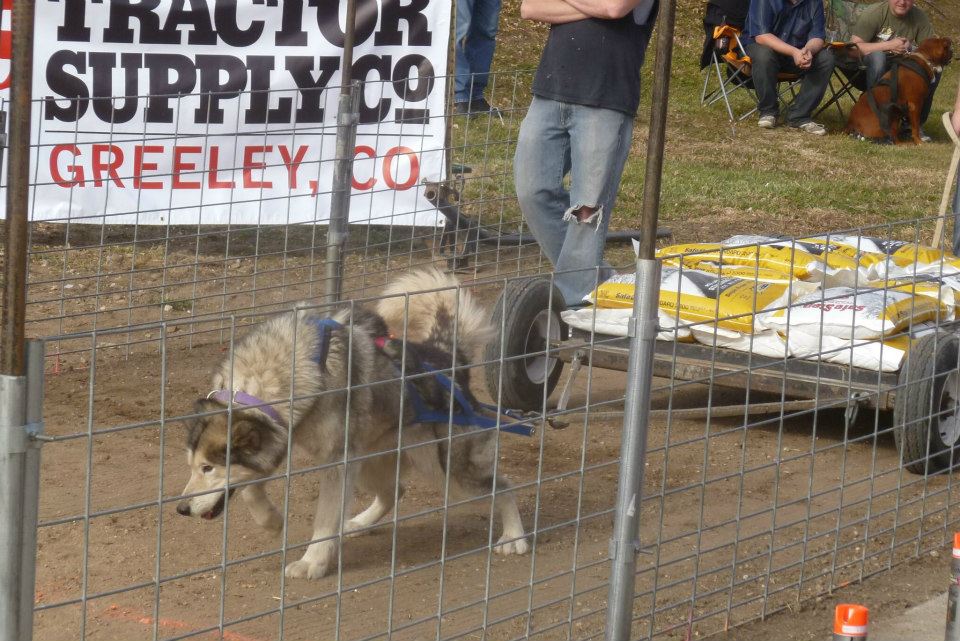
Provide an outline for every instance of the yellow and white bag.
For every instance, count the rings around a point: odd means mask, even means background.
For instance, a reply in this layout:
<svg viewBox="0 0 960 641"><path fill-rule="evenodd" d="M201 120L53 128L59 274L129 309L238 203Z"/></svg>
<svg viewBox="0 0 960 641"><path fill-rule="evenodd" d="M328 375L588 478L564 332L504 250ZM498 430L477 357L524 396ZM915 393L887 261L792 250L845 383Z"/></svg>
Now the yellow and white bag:
<svg viewBox="0 0 960 641"><path fill-rule="evenodd" d="M779 335L756 324L757 311L769 311L787 304L792 296L811 291L812 285L801 283L768 283L736 278L720 278L708 272L664 266L662 270L659 298L659 320L662 330L658 338L667 339L666 334L676 334L678 340L688 339L691 334L699 342L777 357L785 356L785 345ZM632 308L635 278L633 274L621 274L611 278L585 299L601 307Z"/></svg>
<svg viewBox="0 0 960 641"><path fill-rule="evenodd" d="M787 337L789 344L791 332L800 332L815 337L822 335L832 336L848 340L883 337L897 333L909 326L932 320L950 318L954 310L945 307L938 299L897 289L855 289L844 287L836 287L804 296L795 301L788 309L781 309L762 316L761 324Z"/></svg>
<svg viewBox="0 0 960 641"><path fill-rule="evenodd" d="M787 341L791 353L796 357L812 360L820 360L878 371L890 372L899 370L908 351L914 340L925 334L936 331L938 325L928 322L916 325L908 332L881 339L846 339L827 335L814 336L798 331L791 331Z"/></svg>
<svg viewBox="0 0 960 641"><path fill-rule="evenodd" d="M960 274L960 259L946 251L908 241L851 235L829 236L830 243L846 246L859 252L858 261L871 280L880 280L891 278L911 277L917 275L949 276ZM826 241L825 236L805 240L814 241Z"/></svg>
<svg viewBox="0 0 960 641"><path fill-rule="evenodd" d="M831 286L843 284L853 284L858 277L856 260L843 254L832 252L822 252L818 256L816 247L804 248L794 241L779 241L762 237L741 237L732 238L718 244L701 243L667 246L658 251L658 256L675 262L680 261L687 266L697 268L703 263L744 266L775 271L803 281ZM773 244L755 244L759 240Z"/></svg>
<svg viewBox="0 0 960 641"><path fill-rule="evenodd" d="M588 307L584 308L561 311L561 319L570 326L584 331L611 336L628 337L629 322L633 312L631 308L612 308ZM684 326L677 326L673 317L660 312L658 320L660 330L656 340L686 342L694 342L690 329Z"/></svg>

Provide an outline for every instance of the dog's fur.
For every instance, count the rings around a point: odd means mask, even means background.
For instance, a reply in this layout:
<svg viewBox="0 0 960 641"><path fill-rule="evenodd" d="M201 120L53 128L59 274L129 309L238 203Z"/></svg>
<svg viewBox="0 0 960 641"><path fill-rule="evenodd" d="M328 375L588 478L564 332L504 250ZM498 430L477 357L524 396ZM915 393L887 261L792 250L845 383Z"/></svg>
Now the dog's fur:
<svg viewBox="0 0 960 641"><path fill-rule="evenodd" d="M273 405L293 434L259 409L234 404L231 421L222 403L203 398L194 405L199 416L188 425L187 456L191 474L183 493L177 512L210 520L220 515L235 486L255 522L269 530L281 531L284 517L271 503L261 483L254 482L278 472L288 459L288 437L319 465L379 452L383 454L347 464L344 479L342 465L319 470L319 494L312 541L302 558L286 566L286 577L319 579L336 566L343 486L346 490L344 511L349 509L355 485L375 497L372 503L343 526L345 534L372 526L394 507L394 498L404 491L395 486L398 442L404 449L400 457L401 479L413 468L443 483L448 467L451 495L476 498L497 489L495 500L504 527L494 551L501 554L523 554L529 549L518 510L507 480L495 472L496 432L437 423L415 423L407 386L397 382L399 362L410 372L424 359L437 369L457 365L455 380L469 397L469 365L475 352L492 334L487 314L455 280L434 269L414 271L389 283L375 311L357 307L339 311L332 317L345 327L331 332L326 360L322 367L313 359L320 341L316 326L309 322L312 311L291 312L264 322L243 338L214 372L212 388L241 390ZM434 386L430 377L418 377L413 381L425 403L437 409L449 409L449 393ZM374 340L392 331L395 338L387 338L381 349ZM226 496L228 436L230 492ZM451 428L457 438L444 440ZM407 296L403 293L436 290Z"/></svg>
<svg viewBox="0 0 960 641"><path fill-rule="evenodd" d="M879 141L889 137L895 144L899 144L900 122L905 116L908 120L913 144L920 144L920 115L930 88L931 77L926 74L922 76L906 65L898 65L897 70L897 97L893 100L890 84L879 83L867 92L862 93L851 110L845 129L848 134L855 133L867 138ZM949 38L930 38L920 43L916 51L905 57L911 58L929 73L938 72L952 59L952 44ZM878 116L870 106L868 94L872 94L879 109L888 112L889 128L884 130ZM881 79L891 82L893 70L889 70Z"/></svg>

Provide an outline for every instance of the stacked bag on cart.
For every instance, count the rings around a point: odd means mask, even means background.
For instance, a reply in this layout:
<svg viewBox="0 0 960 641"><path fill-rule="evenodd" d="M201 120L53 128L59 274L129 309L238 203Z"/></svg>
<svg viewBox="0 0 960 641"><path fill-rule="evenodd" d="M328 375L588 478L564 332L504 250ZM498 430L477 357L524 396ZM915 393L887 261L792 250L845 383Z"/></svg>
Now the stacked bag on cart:
<svg viewBox="0 0 960 641"><path fill-rule="evenodd" d="M877 370L898 370L912 339L955 317L955 290L960 290L960 258L912 243L856 236L833 236L791 240L754 236L736 236L715 244L702 243L664 247L657 253L663 262L659 300L660 339L697 342L775 357L794 356L842 363ZM585 299L596 307L564 312L564 320L575 327L624 336L633 304L634 274L620 274L603 283Z"/></svg>

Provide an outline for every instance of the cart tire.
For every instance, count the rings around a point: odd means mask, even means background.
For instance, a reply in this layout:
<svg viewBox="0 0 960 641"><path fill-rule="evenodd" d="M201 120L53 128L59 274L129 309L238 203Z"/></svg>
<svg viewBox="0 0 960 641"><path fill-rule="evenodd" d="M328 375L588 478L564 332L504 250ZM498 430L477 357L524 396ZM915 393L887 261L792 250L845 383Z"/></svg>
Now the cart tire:
<svg viewBox="0 0 960 641"><path fill-rule="evenodd" d="M548 278L509 282L495 307L491 321L496 335L488 344L484 352L485 376L488 390L495 402L499 397L502 407L521 410L538 410L542 408L545 388L547 398L553 391L563 370L563 361L545 354L546 339L567 339L567 328L560 318L560 312L566 309L562 296Z"/></svg>
<svg viewBox="0 0 960 641"><path fill-rule="evenodd" d="M894 437L904 467L915 474L932 474L949 468L955 464L954 453L960 443L960 366L957 359L960 354L960 341L956 335L940 332L923 336L911 345L906 362L900 372L894 407Z"/></svg>

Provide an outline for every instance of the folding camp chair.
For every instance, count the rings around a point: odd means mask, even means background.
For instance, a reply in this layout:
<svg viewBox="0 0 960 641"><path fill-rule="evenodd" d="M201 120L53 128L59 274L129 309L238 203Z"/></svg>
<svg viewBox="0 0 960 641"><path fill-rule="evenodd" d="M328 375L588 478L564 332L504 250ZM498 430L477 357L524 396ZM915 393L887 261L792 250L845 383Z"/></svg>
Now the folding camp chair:
<svg viewBox="0 0 960 641"><path fill-rule="evenodd" d="M836 62L830 84L828 85L829 97L816 111L814 116L818 115L834 104L842 118L844 114L841 102L844 97L849 97L851 102L856 102L860 92L865 89L866 75L859 49L851 42L852 28L860 14L869 4L862 2L854 2L850 0L828 0L827 36L828 44L834 52Z"/></svg>
<svg viewBox="0 0 960 641"><path fill-rule="evenodd" d="M758 103L750 76L751 70L751 60L747 55L740 39L740 30L730 25L719 25L714 28L713 36L714 44L710 64L704 68L704 81L701 96L701 106L711 105L718 101L723 100L731 122L743 120L757 111ZM780 99L790 93L791 99L795 97L800 76L789 73L779 73L777 79L783 86L778 93ZM735 114L730 98L731 94L741 89L750 97L753 107L741 114ZM713 83L717 84L711 89Z"/></svg>

